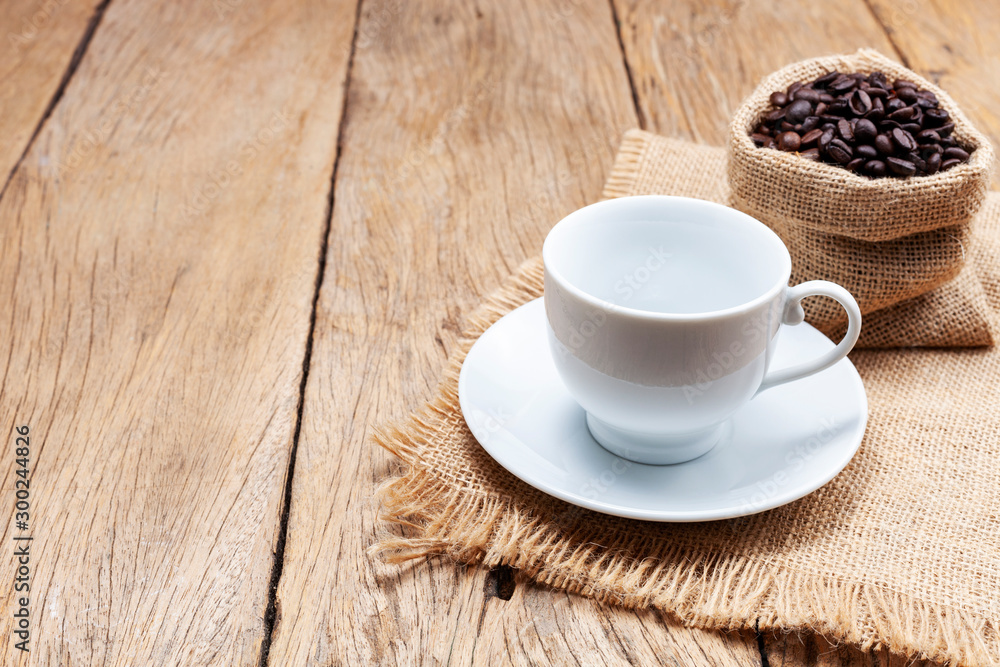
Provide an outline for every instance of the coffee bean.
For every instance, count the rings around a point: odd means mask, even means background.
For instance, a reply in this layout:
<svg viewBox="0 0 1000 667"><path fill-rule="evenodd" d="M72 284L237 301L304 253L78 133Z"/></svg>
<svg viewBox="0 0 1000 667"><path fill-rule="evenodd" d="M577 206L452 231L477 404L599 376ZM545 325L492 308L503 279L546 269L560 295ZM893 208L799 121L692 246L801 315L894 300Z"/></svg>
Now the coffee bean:
<svg viewBox="0 0 1000 667"><path fill-rule="evenodd" d="M885 155L891 155L894 151L894 147L891 139L888 134L879 134L875 140L875 147L880 154Z"/></svg>
<svg viewBox="0 0 1000 667"><path fill-rule="evenodd" d="M775 91L768 97L771 105L749 138L760 148L796 152L807 159L839 165L875 178L890 175L901 177L929 175L969 160L969 152L953 137L954 123L931 91L922 90L913 82L900 78L890 83L883 72L841 73L832 70L810 82L795 81L783 91Z"/></svg>
<svg viewBox="0 0 1000 667"><path fill-rule="evenodd" d="M920 144L939 142L941 138L935 130L931 129L927 129L919 131L915 135L915 137Z"/></svg>
<svg viewBox="0 0 1000 667"><path fill-rule="evenodd" d="M846 142L850 142L854 141L854 135L852 125L848 120L844 119L837 123L837 130L839 137Z"/></svg>
<svg viewBox="0 0 1000 667"><path fill-rule="evenodd" d="M892 129L891 136L892 140L899 150L906 152L914 150L917 146L917 144L913 137L906 131L900 128Z"/></svg>
<svg viewBox="0 0 1000 667"><path fill-rule="evenodd" d="M863 90L858 89L852 93L849 101L849 105L852 111L858 116L862 116L872 109L872 101L868 93Z"/></svg>
<svg viewBox="0 0 1000 667"><path fill-rule="evenodd" d="M908 121L914 117L914 109L911 107L903 107L891 112L888 116L889 119L900 123Z"/></svg>
<svg viewBox="0 0 1000 667"><path fill-rule="evenodd" d="M778 148L783 151L796 151L800 148L801 140L799 135L793 131L789 131L781 134L777 137Z"/></svg>
<svg viewBox="0 0 1000 667"><path fill-rule="evenodd" d="M955 159L962 161L967 161L969 158L969 153L958 147L950 147L945 150L942 157L944 161Z"/></svg>
<svg viewBox="0 0 1000 667"><path fill-rule="evenodd" d="M923 124L927 127L938 127L948 122L950 118L949 114L946 110L938 108L933 108L925 111L923 115L924 120Z"/></svg>
<svg viewBox="0 0 1000 667"><path fill-rule="evenodd" d="M852 149L843 141L839 139L832 140L827 148L828 155L840 164L846 164L851 161L853 154Z"/></svg>
<svg viewBox="0 0 1000 667"><path fill-rule="evenodd" d="M801 146L809 146L815 144L822 135L823 131L817 128L811 130L804 134L801 138Z"/></svg>
<svg viewBox="0 0 1000 667"><path fill-rule="evenodd" d="M908 104L911 104L917 101L918 97L914 88L906 87L898 88L896 92L896 96Z"/></svg>
<svg viewBox="0 0 1000 667"><path fill-rule="evenodd" d="M926 170L928 174L934 174L940 169L942 162L941 154L933 153L926 158Z"/></svg>
<svg viewBox="0 0 1000 667"><path fill-rule="evenodd" d="M834 70L816 79L814 83L817 87L824 88L830 83L839 77L840 75L839 71Z"/></svg>
<svg viewBox="0 0 1000 667"><path fill-rule="evenodd" d="M888 168L897 175L905 177L913 175L916 171L916 167L912 162L894 157L889 157L886 161Z"/></svg>
<svg viewBox="0 0 1000 667"><path fill-rule="evenodd" d="M872 160L866 163L865 168L866 173L874 177L882 177L886 175L887 168L885 162L878 160Z"/></svg>
<svg viewBox="0 0 1000 667"><path fill-rule="evenodd" d="M805 100L813 104L815 104L820 101L820 93L810 88L801 88L794 94L793 99L798 100Z"/></svg>
<svg viewBox="0 0 1000 667"><path fill-rule="evenodd" d="M830 143L834 140L835 134L833 129L825 129L822 134L818 141L818 147L821 152L826 152L828 148Z"/></svg>
<svg viewBox="0 0 1000 667"><path fill-rule="evenodd" d="M785 117L788 122L795 123L800 123L813 113L813 107L808 101L799 99L792 102L786 109Z"/></svg>
<svg viewBox="0 0 1000 667"><path fill-rule="evenodd" d="M869 159L875 159L878 157L878 153L877 149L870 145L864 144L856 146L854 150L855 155Z"/></svg>
<svg viewBox="0 0 1000 667"><path fill-rule="evenodd" d="M854 136L857 141L867 143L872 143L877 135L877 130L875 125L871 120L863 118L857 121L853 129Z"/></svg>

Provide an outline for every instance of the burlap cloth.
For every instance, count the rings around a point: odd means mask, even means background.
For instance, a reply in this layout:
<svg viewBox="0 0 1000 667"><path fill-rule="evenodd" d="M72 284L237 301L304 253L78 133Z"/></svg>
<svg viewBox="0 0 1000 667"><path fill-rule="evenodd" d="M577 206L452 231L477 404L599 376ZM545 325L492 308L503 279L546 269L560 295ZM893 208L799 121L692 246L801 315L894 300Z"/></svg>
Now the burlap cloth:
<svg viewBox="0 0 1000 667"><path fill-rule="evenodd" d="M736 520L688 524L659 524L617 518L577 508L523 484L493 461L470 434L459 408L456 384L463 359L478 336L509 310L542 295L542 264L538 257L526 263L468 319L466 331L433 400L404 423L377 430L376 441L404 461L403 469L379 489L387 529L373 549L392 562L440 554L464 563L507 564L548 585L629 607L657 607L692 625L713 628L807 629L864 648L883 646L908 656L974 666L1000 663L1000 352L994 348L857 350L850 356L864 379L870 405L869 425L860 451L842 473L820 490L784 507ZM637 193L665 193L727 201L724 151L630 132L608 183L606 196ZM954 290L973 290L982 298L977 310L965 314L974 327L994 326L1000 303L1000 194L990 193L964 247L969 255ZM951 303L947 289L933 290L900 313L882 312L866 317L864 328L886 323L884 330L904 339L943 344L980 334L942 327L932 316Z"/></svg>

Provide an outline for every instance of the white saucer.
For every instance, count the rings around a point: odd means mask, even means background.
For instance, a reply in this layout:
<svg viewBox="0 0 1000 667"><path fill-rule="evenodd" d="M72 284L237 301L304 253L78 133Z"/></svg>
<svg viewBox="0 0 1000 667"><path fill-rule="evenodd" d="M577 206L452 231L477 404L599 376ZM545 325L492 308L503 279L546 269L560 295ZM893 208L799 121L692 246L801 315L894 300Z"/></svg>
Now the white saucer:
<svg viewBox="0 0 1000 667"><path fill-rule="evenodd" d="M762 392L732 417L730 433L715 448L699 458L677 465L653 466L630 462L606 451L589 434L583 409L569 396L556 371L547 342L544 304L539 298L509 313L486 331L473 346L462 367L459 383L460 407L473 434L488 453L507 470L530 485L570 503L612 515L645 520L681 522L733 518L772 509L802 497L826 484L845 467L860 446L867 420L867 400L861 378L848 358L816 375ZM774 369L810 359L835 345L809 324L782 327L773 364Z"/></svg>

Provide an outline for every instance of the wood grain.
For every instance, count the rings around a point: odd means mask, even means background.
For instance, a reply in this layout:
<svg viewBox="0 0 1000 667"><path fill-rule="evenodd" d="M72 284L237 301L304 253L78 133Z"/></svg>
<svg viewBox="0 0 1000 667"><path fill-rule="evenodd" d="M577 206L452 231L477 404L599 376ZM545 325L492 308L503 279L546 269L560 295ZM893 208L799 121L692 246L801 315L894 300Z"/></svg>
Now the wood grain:
<svg viewBox="0 0 1000 667"><path fill-rule="evenodd" d="M6 456L15 424L31 426L32 665L256 665L265 636L264 617L322 243L347 58L332 46L351 39L354 3L298 2L289 5L245 0L231 4L122 1L111 4L75 76L0 200L0 290L10 306L0 330L2 425ZM5 600L13 599L13 550L4 548L0 571ZM5 603L0 625L6 659L15 660L10 644L12 618ZM13 494L13 465L5 458L2 475L5 503ZM5 522L0 540L11 545L12 523Z"/></svg>
<svg viewBox="0 0 1000 667"><path fill-rule="evenodd" d="M538 252L547 229L569 211L597 199L622 132L636 121L609 5L598 0L574 2L514 0L473 5L457 1L434 3L365 2L359 28L334 195L334 210L294 477L284 567L278 591L278 613L269 664L613 664L653 662L696 664L711 655L716 664L745 665L760 661L754 642L713 633L692 632L664 622L656 614L634 614L518 581L509 601L490 592L496 587L483 569L459 567L448 561L417 562L401 569L365 557L378 526L371 493L393 464L368 441L368 425L401 418L430 394L467 312L528 257Z"/></svg>
<svg viewBox="0 0 1000 667"><path fill-rule="evenodd" d="M764 633L766 651L769 667L934 667L937 663L921 660L913 660L891 653L885 649L862 651L855 646L834 644L821 637L811 635L804 637L796 633L783 634L775 633Z"/></svg>
<svg viewBox="0 0 1000 667"><path fill-rule="evenodd" d="M950 93L976 126L989 137L994 146L1000 147L1000 48L995 37L1000 29L1000 4L993 2L976 2L972 0L905 0L898 2L871 0L874 12L892 38L906 65L930 79ZM1000 173L994 173L993 189L1000 187Z"/></svg>
<svg viewBox="0 0 1000 667"><path fill-rule="evenodd" d="M101 0L85 0L69 2L41 2L37 0L8 0L0 4L0 138L0 191L25 150L66 73L75 52L88 31L88 27Z"/></svg>
<svg viewBox="0 0 1000 667"><path fill-rule="evenodd" d="M894 50L882 29L862 0L820 4L782 0L684 0L667 4L648 0L614 0L621 23L621 35L646 130L714 145L725 144L729 121L737 106L765 75L796 60L871 47L893 56Z"/></svg>

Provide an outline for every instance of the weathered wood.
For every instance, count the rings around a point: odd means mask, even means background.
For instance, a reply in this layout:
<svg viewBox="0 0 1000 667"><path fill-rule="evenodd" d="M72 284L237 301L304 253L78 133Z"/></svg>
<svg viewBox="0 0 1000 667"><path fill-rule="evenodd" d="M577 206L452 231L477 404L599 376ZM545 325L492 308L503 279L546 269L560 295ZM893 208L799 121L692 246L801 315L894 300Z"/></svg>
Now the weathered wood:
<svg viewBox="0 0 1000 667"><path fill-rule="evenodd" d="M824 4L821 8L810 2L727 0L687 0L667 4L650 0L614 0L621 22L622 41L635 84L645 129L667 135L715 145L725 144L729 121L738 105L764 76L787 64L805 58L872 47L894 56L893 46L862 0Z"/></svg>
<svg viewBox="0 0 1000 667"><path fill-rule="evenodd" d="M58 89L78 47L87 34L89 25L101 0L86 0L79 2L40 2L36 0L8 0L0 4L0 118L0 190L24 151Z"/></svg>
<svg viewBox="0 0 1000 667"><path fill-rule="evenodd" d="M256 665L265 635L264 619L327 210L347 57L329 45L349 41L356 7L351 2L144 2L124 0L112 3L68 87L0 200L0 291L8 306L0 332L4 503L12 502L14 427L27 424L31 435L31 664L172 665ZM0 580L6 595L0 622L5 664L14 659L9 608L14 577L12 522L3 522Z"/></svg>
<svg viewBox="0 0 1000 667"><path fill-rule="evenodd" d="M283 575L278 590L278 612L269 664L465 664L550 663L619 664L629 661L691 664L690 656L713 655L714 664L747 665L759 660L755 644L714 633L696 633L665 624L654 614L635 614L519 582L510 601L491 595L488 575L480 568L463 568L446 561L419 562L403 569L366 558L378 526L371 494L392 463L367 440L369 424L403 417L430 393L466 313L528 257L539 252L546 230L565 213L597 199L622 132L636 121L609 5L598 0L575 2L512 0L495 4L364 2L348 98L342 155L338 167L326 274L321 294L294 479Z"/></svg>
<svg viewBox="0 0 1000 667"><path fill-rule="evenodd" d="M996 147L1000 147L1000 50L997 46L996 36L1000 30L1000 4L993 2L977 2L973 0L905 0L901 2L873 0L871 4L876 15L892 38L907 66L937 83L952 96L978 128L985 133ZM1000 173L994 173L993 188L1000 188Z"/></svg>
<svg viewBox="0 0 1000 667"><path fill-rule="evenodd" d="M856 647L848 645L836 645L818 636L811 635L803 637L795 633L786 634L764 633L765 651L770 667L933 667L938 664L928 661L907 659L883 649L868 651L862 651Z"/></svg>

